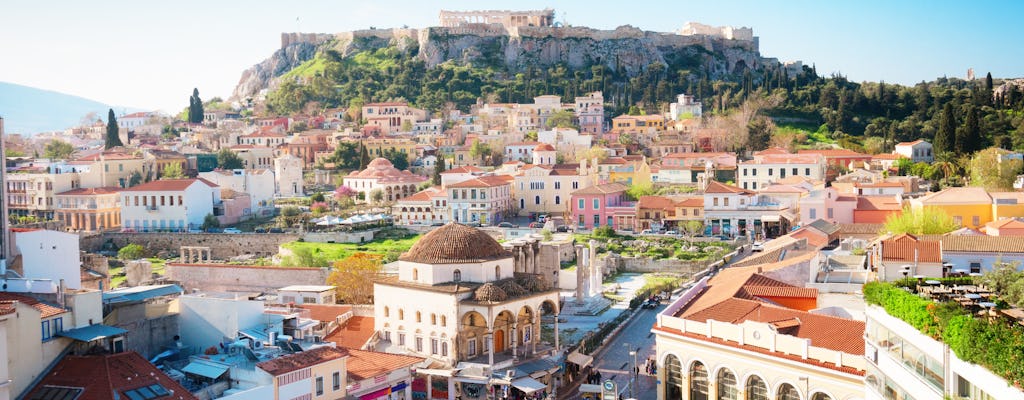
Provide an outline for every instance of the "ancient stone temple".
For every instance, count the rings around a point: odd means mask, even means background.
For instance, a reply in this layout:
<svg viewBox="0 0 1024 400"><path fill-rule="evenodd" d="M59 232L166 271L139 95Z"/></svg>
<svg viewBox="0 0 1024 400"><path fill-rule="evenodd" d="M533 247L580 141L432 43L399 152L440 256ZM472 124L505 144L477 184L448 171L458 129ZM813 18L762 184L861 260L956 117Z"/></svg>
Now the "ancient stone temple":
<svg viewBox="0 0 1024 400"><path fill-rule="evenodd" d="M464 26L468 24L501 24L506 30L515 27L531 26L538 27L545 27L552 26L554 22L554 9L549 9L539 10L516 11L500 10L460 11L453 11L441 10L439 16L440 26L452 28Z"/></svg>

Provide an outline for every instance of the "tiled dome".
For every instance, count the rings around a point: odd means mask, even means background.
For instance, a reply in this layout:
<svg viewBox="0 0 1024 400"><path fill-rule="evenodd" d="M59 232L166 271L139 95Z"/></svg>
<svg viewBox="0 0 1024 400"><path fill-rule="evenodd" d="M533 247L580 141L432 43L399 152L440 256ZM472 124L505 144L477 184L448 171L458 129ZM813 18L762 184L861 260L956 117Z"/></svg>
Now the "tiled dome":
<svg viewBox="0 0 1024 400"><path fill-rule="evenodd" d="M427 264L458 264L473 263L511 257L511 253L507 252L497 241L481 230L452 222L427 233L407 251L398 260Z"/></svg>
<svg viewBox="0 0 1024 400"><path fill-rule="evenodd" d="M496 285L490 282L483 285L476 290L474 294L474 299L477 301L498 302L507 300L508 296L505 291Z"/></svg>
<svg viewBox="0 0 1024 400"><path fill-rule="evenodd" d="M535 153L537 151L556 151L556 149L550 144L546 143L542 143L537 145L534 149Z"/></svg>

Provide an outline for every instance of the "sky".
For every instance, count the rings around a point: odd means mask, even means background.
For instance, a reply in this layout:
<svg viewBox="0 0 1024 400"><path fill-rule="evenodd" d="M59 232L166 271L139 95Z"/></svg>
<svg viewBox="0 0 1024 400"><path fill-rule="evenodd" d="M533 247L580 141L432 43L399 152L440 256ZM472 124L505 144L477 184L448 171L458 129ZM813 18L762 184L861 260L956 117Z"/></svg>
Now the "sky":
<svg viewBox="0 0 1024 400"><path fill-rule="evenodd" d="M996 77L1024 77L1023 31L1015 25L1024 8L1022 1L834 1L830 0L670 1L503 1L311 0L291 2L265 0L96 1L66 0L40 1L13 0L0 9L0 80L84 97L110 104L176 113L186 107L193 88L198 88L203 99L229 96L244 70L267 58L280 47L280 32L338 32L365 28L422 27L436 25L439 10L520 9L554 8L558 22L607 30L626 24L650 31L674 32L687 22L751 27L760 39L761 56L814 64L820 74L840 73L851 80L911 84L944 76L964 77L971 67L979 78L989 71Z"/></svg>

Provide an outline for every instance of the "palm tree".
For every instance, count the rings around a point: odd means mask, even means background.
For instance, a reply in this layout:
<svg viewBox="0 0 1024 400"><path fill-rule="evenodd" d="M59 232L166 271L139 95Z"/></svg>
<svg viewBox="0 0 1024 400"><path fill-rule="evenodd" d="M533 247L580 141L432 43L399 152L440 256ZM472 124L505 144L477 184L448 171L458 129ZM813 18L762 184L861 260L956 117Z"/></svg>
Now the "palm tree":
<svg viewBox="0 0 1024 400"><path fill-rule="evenodd" d="M943 177L942 181L947 183L949 178L958 174L959 170L958 166L955 163L947 161L938 161L933 164L933 169L942 173Z"/></svg>

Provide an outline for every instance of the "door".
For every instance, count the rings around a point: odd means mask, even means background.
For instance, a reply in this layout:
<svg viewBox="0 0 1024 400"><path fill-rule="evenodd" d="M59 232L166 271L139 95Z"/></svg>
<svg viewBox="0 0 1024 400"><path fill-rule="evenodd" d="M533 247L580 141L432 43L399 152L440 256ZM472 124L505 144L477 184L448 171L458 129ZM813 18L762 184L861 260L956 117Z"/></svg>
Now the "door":
<svg viewBox="0 0 1024 400"><path fill-rule="evenodd" d="M495 353L499 353L505 351L505 335L503 330L496 330L494 333L494 349Z"/></svg>

